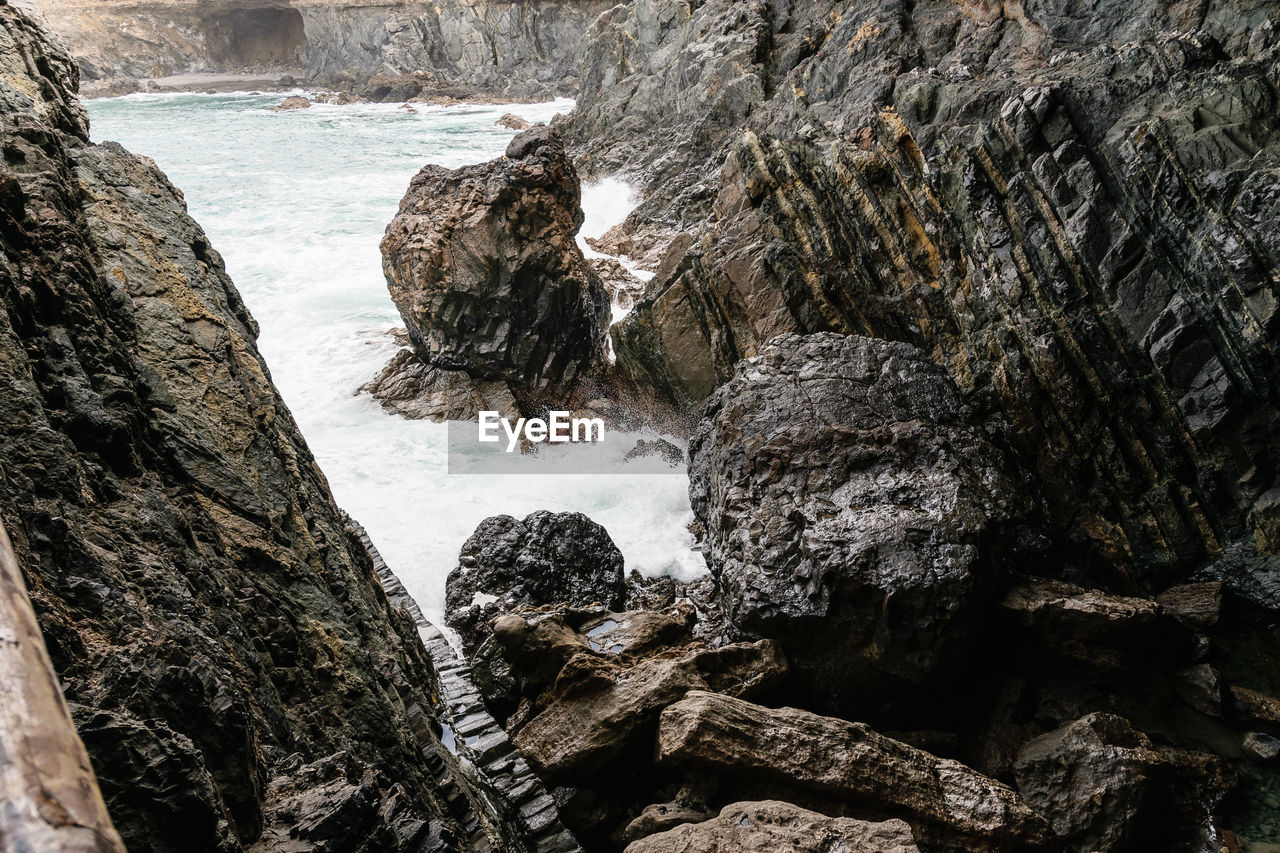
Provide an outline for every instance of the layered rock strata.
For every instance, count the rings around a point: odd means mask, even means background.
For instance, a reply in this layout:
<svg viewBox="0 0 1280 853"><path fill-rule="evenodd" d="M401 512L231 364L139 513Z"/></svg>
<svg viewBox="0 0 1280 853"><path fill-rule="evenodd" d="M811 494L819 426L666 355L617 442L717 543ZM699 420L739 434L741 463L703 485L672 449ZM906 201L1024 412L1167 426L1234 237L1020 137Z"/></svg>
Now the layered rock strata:
<svg viewBox="0 0 1280 853"><path fill-rule="evenodd" d="M76 93L77 67L30 17L0 4L0 149L0 280L0 360L6 380L0 388L0 510L54 666L112 819L127 846L138 849L236 851L260 845L315 850L446 849L462 832L422 761L423 750L438 746L429 725L415 725L412 708L426 708L430 668L411 621L387 601L360 542L346 530L326 484L255 347L257 328L204 233L187 215L181 195L150 162L112 144L93 145Z"/></svg>

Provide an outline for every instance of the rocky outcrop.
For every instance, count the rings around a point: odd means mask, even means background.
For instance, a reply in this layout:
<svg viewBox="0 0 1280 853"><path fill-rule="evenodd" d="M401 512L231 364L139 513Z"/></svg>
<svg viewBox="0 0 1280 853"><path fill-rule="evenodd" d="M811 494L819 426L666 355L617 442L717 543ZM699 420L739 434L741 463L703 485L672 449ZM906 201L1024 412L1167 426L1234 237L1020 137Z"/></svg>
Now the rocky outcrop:
<svg viewBox="0 0 1280 853"><path fill-rule="evenodd" d="M451 572L446 583L446 609L449 626L458 631L468 651L474 651L496 616L518 607L563 604L578 607L599 605L620 610L625 599L624 559L605 529L581 513L554 513L540 510L520 520L504 515L484 519L462 547L458 567Z"/></svg>
<svg viewBox="0 0 1280 853"><path fill-rule="evenodd" d="M428 708L430 669L410 621L388 603L361 545L346 529L325 482L254 346L257 328L204 233L187 215L181 195L151 163L113 144L93 145L76 95L76 67L27 16L0 4L0 139L4 160L0 176L0 360L6 380L0 388L0 509L52 660L112 818L128 847L160 851L244 851L260 841L314 850L417 850L442 846L458 831L421 760L436 744L429 717L414 724L412 709ZM300 807L291 791L311 791Z"/></svg>
<svg viewBox="0 0 1280 853"><path fill-rule="evenodd" d="M1157 748L1146 735L1133 729L1126 719L1097 712L1029 742L1019 754L1016 767L1018 790L1030 805L1047 818L1067 851L1113 851L1170 848L1209 825L1215 804L1233 781L1223 761L1215 756L1168 748Z"/></svg>
<svg viewBox="0 0 1280 853"><path fill-rule="evenodd" d="M657 760L660 765L709 769L723 774L737 774L755 784L772 784L834 798L874 812L904 814L915 831L932 845L965 850L1026 850L1047 848L1050 837L1046 824L1015 792L955 761L941 759L872 731L868 726L790 708L769 709L721 694L694 692L663 710L658 728Z"/></svg>
<svg viewBox="0 0 1280 853"><path fill-rule="evenodd" d="M782 642L807 691L828 708L874 702L939 676L957 677L970 649L975 620L980 625L996 567L992 554L1025 509L1023 494L997 446L984 435L949 377L918 350L904 343L821 334L781 337L739 366L734 378L715 392L690 446L690 491L695 513L707 532L703 551L718 585L728 633L734 637L773 637Z"/></svg>
<svg viewBox="0 0 1280 853"><path fill-rule="evenodd" d="M699 823L687 823L679 827L647 837L627 847L627 853L770 853L784 850L796 853L824 853L835 850L864 850L879 853L916 853L919 849L907 824L900 820L873 822L844 818L833 818L778 801L744 802L726 806L716 818Z"/></svg>
<svg viewBox="0 0 1280 853"><path fill-rule="evenodd" d="M555 402L559 408L583 381L598 376L603 367L610 304L600 279L585 260L573 237L583 222L577 176L555 131L544 126L526 131L511 141L505 156L485 164L452 170L427 165L413 180L382 242L385 272L391 294L404 319L416 353L427 365L444 370L462 370L477 381L503 380L525 412L542 402Z"/></svg>
<svg viewBox="0 0 1280 853"><path fill-rule="evenodd" d="M399 350L376 377L358 388L357 393L368 393L386 410L404 418L442 421L475 419L480 411L496 411L505 417L518 417L518 410L509 388L502 380L476 381L465 370L446 370L432 367L423 362L410 347Z"/></svg>
<svg viewBox="0 0 1280 853"><path fill-rule="evenodd" d="M576 91L576 64L583 34L605 5L599 2L573 3L546 0L530 3L482 3L465 0L446 3L290 0L283 2L240 3L173 0L120 3L113 0L34 0L90 80L152 78L195 72L283 71L305 76L314 82L355 88L374 100L407 100L423 92L484 93L522 99L543 99ZM396 89L398 98L383 97L376 88Z"/></svg>
<svg viewBox="0 0 1280 853"><path fill-rule="evenodd" d="M1017 459L1038 478L1053 517L1084 572L1117 592L1156 592L1236 541L1273 555L1277 540L1275 432L1278 237L1270 212L1277 195L1277 27L1269 8L1246 0L1183 8L1145 1L1110 7L1083 21L1065 3L983 10L943 2L895 3L839 14L827 3L798 3L776 13L746 0L721 0L682 15L678 3L632 3L601 17L589 36L579 107L562 128L587 172L632 166L648 190L633 224L689 232L689 240L614 334L620 372L676 402L695 407L747 357L778 333L835 331L913 342L948 371L974 405L1006 414Z"/></svg>

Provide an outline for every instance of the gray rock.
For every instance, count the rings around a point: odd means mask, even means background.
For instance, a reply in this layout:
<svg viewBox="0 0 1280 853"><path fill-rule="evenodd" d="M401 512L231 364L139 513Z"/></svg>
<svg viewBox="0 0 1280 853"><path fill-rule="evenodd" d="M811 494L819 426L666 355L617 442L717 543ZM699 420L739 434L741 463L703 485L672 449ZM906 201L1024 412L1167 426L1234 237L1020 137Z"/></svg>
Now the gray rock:
<svg viewBox="0 0 1280 853"><path fill-rule="evenodd" d="M864 851L879 853L915 853L919 850L909 826L899 819L873 822L844 817L829 817L782 801L736 803L725 807L716 818L699 823L685 825L647 837L628 846L625 853L777 853L782 850L797 853L830 853L837 850Z"/></svg>
<svg viewBox="0 0 1280 853"><path fill-rule="evenodd" d="M626 593L623 557L604 528L581 513L554 513L540 510L520 520L505 515L486 518L462 547L458 567L451 572L446 583L447 623L460 633L468 650L474 650L487 632L487 626L499 614L523 605L567 604L573 606L600 604L612 609L621 609Z"/></svg>
<svg viewBox="0 0 1280 853"><path fill-rule="evenodd" d="M949 676L964 658L971 629L989 596L984 590L993 545L1026 505L999 450L971 425L975 420L949 378L918 350L906 344L829 334L781 337L738 368L734 378L716 392L690 444L690 493L695 513L706 529L704 553L718 584L729 636L779 638L806 688L830 706L879 700L938 675Z"/></svg>

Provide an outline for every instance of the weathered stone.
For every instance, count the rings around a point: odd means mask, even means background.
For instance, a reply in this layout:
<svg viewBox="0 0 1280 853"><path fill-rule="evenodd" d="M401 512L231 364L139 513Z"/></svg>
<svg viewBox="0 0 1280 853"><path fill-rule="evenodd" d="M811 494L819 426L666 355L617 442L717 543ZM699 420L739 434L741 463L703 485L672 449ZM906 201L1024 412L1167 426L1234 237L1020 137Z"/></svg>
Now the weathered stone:
<svg viewBox="0 0 1280 853"><path fill-rule="evenodd" d="M348 532L329 490L256 348L257 327L204 232L188 217L182 196L151 162L110 143L92 144L76 92L76 67L21 10L0 4L0 151L0 303L0 456L4 468L0 507L50 654L116 827L130 849L240 851L293 825L270 801L274 781L296 779L303 762L287 760L295 752L317 761L344 754L343 777L376 804L395 793L397 806L344 829L344 851L419 849L416 840L397 841L404 819L456 828L437 800L436 781L423 765L423 751L437 745L423 716L430 674L412 625L386 600L363 548ZM322 786L336 779L312 775L307 782Z"/></svg>
<svg viewBox="0 0 1280 853"><path fill-rule="evenodd" d="M1257 760L1270 762L1280 758L1280 739L1260 732L1248 732L1242 740L1241 747L1245 754Z"/></svg>
<svg viewBox="0 0 1280 853"><path fill-rule="evenodd" d="M1233 783L1225 763L1213 756L1172 749L1157 749L1146 735L1134 729L1127 720L1110 714L1094 713L1029 742L1019 754L1016 766L1018 789L1029 804L1048 820L1068 851L1106 851L1167 849L1173 844L1204 829L1214 804Z"/></svg>
<svg viewBox="0 0 1280 853"><path fill-rule="evenodd" d="M582 221L578 178L554 130L540 126L513 138L504 158L452 171L435 166L425 167L413 180L382 242L384 269L391 294L404 319L415 350L427 364L448 370L464 370L476 380L505 380L523 409L551 400L564 409L564 398L581 381L602 371L609 306L607 294L573 238Z"/></svg>
<svg viewBox="0 0 1280 853"><path fill-rule="evenodd" d="M1038 642L1058 655L1097 666L1117 668L1136 658L1146 661L1174 659L1189 648L1190 638L1172 619L1163 616L1159 605L1147 599L1112 595L1098 590L1088 590L1064 582L1036 580L1014 587L1000 603L1001 610L1015 623L1029 630Z"/></svg>
<svg viewBox="0 0 1280 853"><path fill-rule="evenodd" d="M1246 724L1270 724L1280 730L1280 699L1254 690L1232 685L1229 689L1233 711L1236 717Z"/></svg>
<svg viewBox="0 0 1280 853"><path fill-rule="evenodd" d="M1184 584L1172 587L1157 596L1156 601L1165 611L1193 630L1205 631L1215 627L1221 615L1222 607L1223 584L1218 581Z"/></svg>
<svg viewBox="0 0 1280 853"><path fill-rule="evenodd" d="M406 418L438 421L461 420L474 420L480 411L496 411L505 417L518 417L515 401L509 389L502 380L474 380L463 370L447 370L426 365L412 350L405 349L398 352L384 367L378 376L358 389L358 393L368 393L387 410Z"/></svg>
<svg viewBox="0 0 1280 853"><path fill-rule="evenodd" d="M495 125L509 129L520 131L529 129L531 125L528 121L517 115L506 113L497 119L494 123Z"/></svg>
<svg viewBox="0 0 1280 853"><path fill-rule="evenodd" d="M781 337L738 368L734 378L716 392L690 445L690 490L694 511L707 530L704 553L718 584L728 632L734 637L779 638L808 690L835 707L850 701L870 702L940 674L947 677L963 660L972 627L988 594L983 590L993 550L1026 503L996 448L978 429L951 380L919 351L906 344L829 334Z"/></svg>
<svg viewBox="0 0 1280 853"><path fill-rule="evenodd" d="M909 826L901 820L872 822L844 817L829 817L782 801L736 803L725 807L716 818L700 823L685 825L647 837L628 846L625 853L778 853L783 850L795 853L829 853L840 850L886 853L915 853L919 850Z"/></svg>
<svg viewBox="0 0 1280 853"><path fill-rule="evenodd" d="M704 769L724 774L740 774L754 782L821 794L860 808L904 814L921 838L938 839L973 850L1021 850L1045 848L1050 838L1045 824L1014 791L955 761L940 758L878 734L864 725L791 708L769 709L729 696L693 691L661 712L656 759L661 766Z"/></svg>
<svg viewBox="0 0 1280 853"><path fill-rule="evenodd" d="M312 103L308 98L301 96L291 96L286 98L278 105L268 108L273 112L284 112L311 108Z"/></svg>
<svg viewBox="0 0 1280 853"><path fill-rule="evenodd" d="M705 810L676 802L653 804L645 807L637 817L630 821L618 836L619 843L624 846L643 838L666 831L682 824L700 823L714 816Z"/></svg>
<svg viewBox="0 0 1280 853"><path fill-rule="evenodd" d="M694 691L717 690L733 696L755 696L777 686L786 672L786 662L777 644L769 639L750 643L731 644L714 650L693 645L635 659L621 644L604 646L594 655L579 654L571 658L558 673L554 684L538 699L539 711L515 733L514 740L521 753L546 780L561 781L599 769L650 733L661 709Z"/></svg>
<svg viewBox="0 0 1280 853"><path fill-rule="evenodd" d="M599 604L612 609L621 609L625 597L624 560L605 529L581 513L554 513L539 510L520 521L510 516L496 516L483 520L462 548L458 567L451 572L446 583L447 623L461 634L468 651L475 649L495 616L519 606L558 604L582 607Z"/></svg>

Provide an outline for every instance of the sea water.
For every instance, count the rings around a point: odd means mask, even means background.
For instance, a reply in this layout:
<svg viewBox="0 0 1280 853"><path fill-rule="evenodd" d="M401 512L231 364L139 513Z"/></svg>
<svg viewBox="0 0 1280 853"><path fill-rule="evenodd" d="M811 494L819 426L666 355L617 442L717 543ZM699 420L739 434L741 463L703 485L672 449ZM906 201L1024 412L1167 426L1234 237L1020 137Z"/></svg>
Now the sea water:
<svg viewBox="0 0 1280 853"><path fill-rule="evenodd" d="M539 509L583 512L605 527L622 551L629 571L688 579L706 570L686 526L691 522L685 471L652 474L616 459L612 475L537 475L539 460L531 459L523 474L471 476L448 475L446 426L391 415L356 388L373 377L398 349L388 331L402 324L382 277L379 241L415 171L429 162L452 168L501 155L514 132L493 124L502 113L513 112L530 121L544 121L573 107L567 100L531 105L431 107L418 104L414 113L394 105L314 105L309 109L277 113L269 111L284 95L242 94L142 94L88 102L94 141L117 140L132 151L153 158L183 192L192 216L204 227L260 327L259 349L342 507L365 526L385 558L431 619L442 618L445 577L456 564L460 547L482 519L495 514L525 515ZM632 203L627 185L610 180L584 188L585 236L597 236L626 215Z"/></svg>

